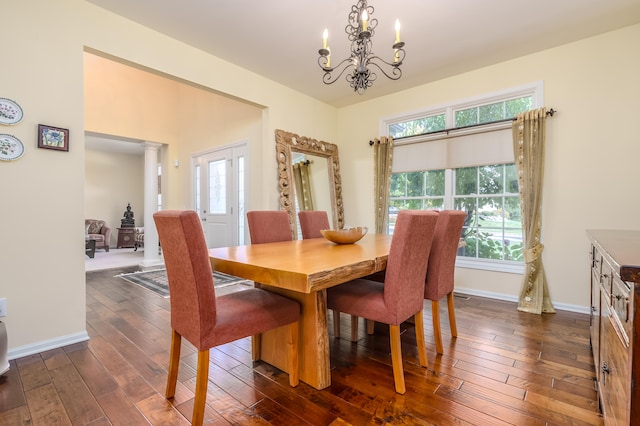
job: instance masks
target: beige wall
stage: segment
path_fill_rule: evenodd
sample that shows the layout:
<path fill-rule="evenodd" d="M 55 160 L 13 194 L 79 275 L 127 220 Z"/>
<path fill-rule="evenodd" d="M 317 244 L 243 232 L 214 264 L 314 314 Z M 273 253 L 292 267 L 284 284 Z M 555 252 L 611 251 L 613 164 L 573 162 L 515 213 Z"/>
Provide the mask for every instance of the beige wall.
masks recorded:
<path fill-rule="evenodd" d="M 557 305 L 586 310 L 589 305 L 588 244 L 584 230 L 598 228 L 639 229 L 640 198 L 635 197 L 639 180 L 636 174 L 637 160 L 640 156 L 640 144 L 633 126 L 637 119 L 640 94 L 640 52 L 635 41 L 640 40 L 640 24 L 631 27 L 485 68 L 342 109 L 339 114 L 338 141 L 341 158 L 346 222 L 373 226 L 373 187 L 361 176 L 369 176 L 372 165 L 372 152 L 366 141 L 378 135 L 381 118 L 443 104 L 537 81 L 544 81 L 544 104 L 557 110 L 558 114 L 548 120 L 543 223 L 544 261 L 552 298 Z M 521 275 L 486 272 L 469 269 L 457 269 L 456 286 L 461 290 L 478 293 L 494 293 L 516 297 L 520 290 Z"/>
<path fill-rule="evenodd" d="M 127 203 L 131 203 L 136 227 L 144 226 L 144 155 L 108 153 L 97 150 L 86 149 L 85 154 L 85 170 L 84 189 L 85 201 L 84 212 L 86 218 L 105 220 L 112 230 L 109 246 L 115 248 L 117 243 L 117 229 L 120 225 Z"/>

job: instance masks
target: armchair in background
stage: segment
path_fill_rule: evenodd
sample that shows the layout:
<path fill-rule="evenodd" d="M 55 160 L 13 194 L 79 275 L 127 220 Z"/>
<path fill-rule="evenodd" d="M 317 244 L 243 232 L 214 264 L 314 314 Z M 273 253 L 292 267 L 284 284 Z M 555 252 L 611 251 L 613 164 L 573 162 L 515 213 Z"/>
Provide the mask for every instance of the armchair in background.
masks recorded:
<path fill-rule="evenodd" d="M 96 241 L 96 248 L 104 248 L 107 253 L 109 248 L 111 232 L 111 228 L 107 225 L 105 221 L 101 220 L 91 219 L 85 219 L 85 226 L 87 237 Z"/>
<path fill-rule="evenodd" d="M 137 251 L 138 247 L 143 247 L 144 245 L 144 227 L 137 227 L 135 228 L 134 241 L 134 251 Z"/>

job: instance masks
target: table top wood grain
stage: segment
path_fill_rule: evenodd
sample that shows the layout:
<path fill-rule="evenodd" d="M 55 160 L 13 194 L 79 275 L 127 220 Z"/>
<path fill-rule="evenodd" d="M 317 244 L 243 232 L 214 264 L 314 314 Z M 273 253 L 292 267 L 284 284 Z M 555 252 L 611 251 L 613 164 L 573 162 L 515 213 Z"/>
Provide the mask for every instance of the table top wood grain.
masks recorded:
<path fill-rule="evenodd" d="M 381 234 L 367 234 L 359 241 L 353 244 L 338 245 L 321 238 L 231 247 L 214 248 L 209 250 L 212 267 L 218 271 L 252 280 L 256 282 L 303 293 L 309 293 L 323 289 L 380 271 L 385 269 L 392 236 Z"/>

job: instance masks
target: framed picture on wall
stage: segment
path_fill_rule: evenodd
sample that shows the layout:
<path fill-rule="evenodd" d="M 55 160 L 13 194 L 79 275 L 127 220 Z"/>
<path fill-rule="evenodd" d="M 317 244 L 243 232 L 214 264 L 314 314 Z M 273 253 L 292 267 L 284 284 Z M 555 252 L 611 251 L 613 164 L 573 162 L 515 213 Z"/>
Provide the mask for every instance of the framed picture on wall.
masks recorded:
<path fill-rule="evenodd" d="M 64 151 L 69 151 L 69 130 L 66 129 L 39 124 L 38 127 L 38 147 L 40 148 Z"/>

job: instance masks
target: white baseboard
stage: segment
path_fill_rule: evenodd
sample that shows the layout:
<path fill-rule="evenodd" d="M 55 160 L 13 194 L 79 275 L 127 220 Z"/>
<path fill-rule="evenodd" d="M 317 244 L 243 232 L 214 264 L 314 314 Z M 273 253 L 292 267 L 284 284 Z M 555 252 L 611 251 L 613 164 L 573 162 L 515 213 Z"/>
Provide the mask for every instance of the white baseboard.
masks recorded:
<path fill-rule="evenodd" d="M 11 360 L 34 354 L 84 341 L 89 340 L 88 332 L 85 331 L 42 341 L 32 344 L 8 349 L 8 359 Z"/>
<path fill-rule="evenodd" d="M 463 294 L 494 299 L 518 303 L 518 297 L 516 296 L 506 294 L 489 292 L 472 289 L 462 288 L 456 288 L 453 293 L 459 294 Z M 586 314 L 590 314 L 590 307 L 563 303 L 552 302 L 555 309 L 572 312 Z"/>

